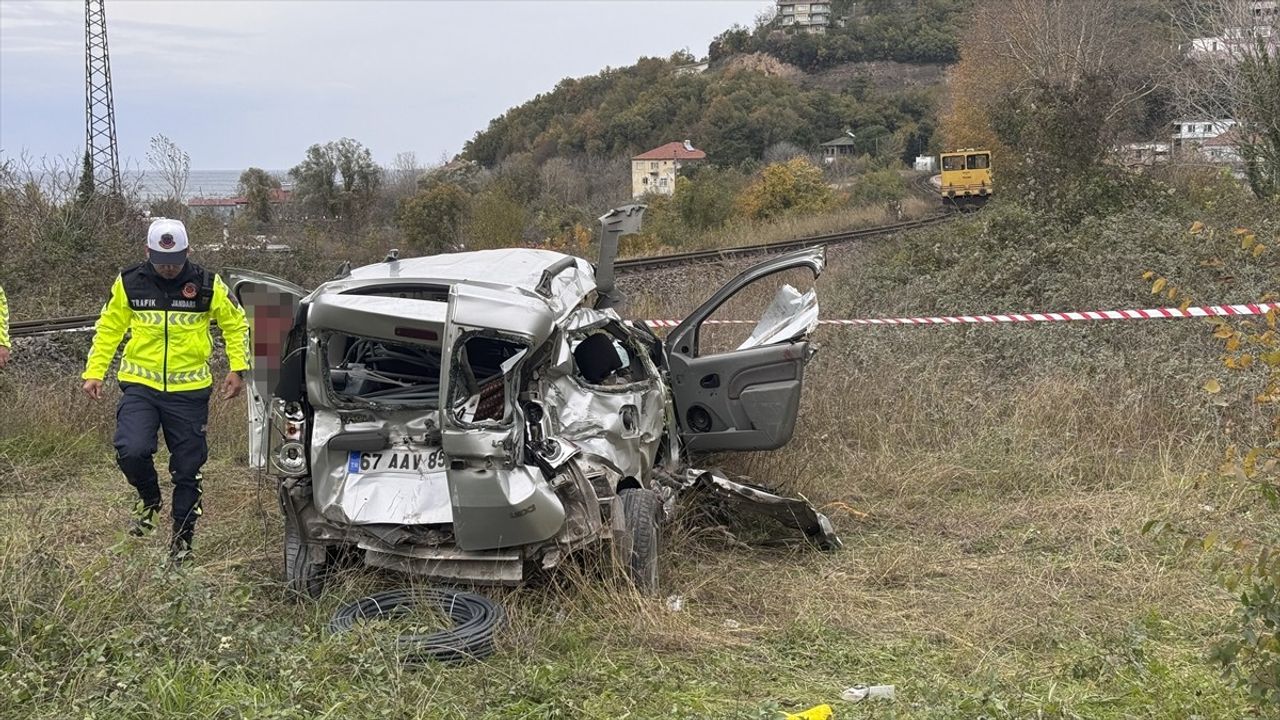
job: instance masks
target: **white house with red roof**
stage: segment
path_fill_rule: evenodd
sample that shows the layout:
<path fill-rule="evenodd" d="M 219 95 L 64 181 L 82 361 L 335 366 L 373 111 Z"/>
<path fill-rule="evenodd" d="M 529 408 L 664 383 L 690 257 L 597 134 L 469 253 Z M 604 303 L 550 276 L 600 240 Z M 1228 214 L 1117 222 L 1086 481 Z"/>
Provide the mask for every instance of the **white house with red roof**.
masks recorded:
<path fill-rule="evenodd" d="M 706 160 L 706 153 L 694 148 L 689 140 L 682 142 L 671 142 L 643 153 L 632 158 L 632 177 L 633 197 L 637 198 L 646 194 L 655 193 L 671 195 L 674 191 L 675 182 L 679 169 L 688 164 Z"/>

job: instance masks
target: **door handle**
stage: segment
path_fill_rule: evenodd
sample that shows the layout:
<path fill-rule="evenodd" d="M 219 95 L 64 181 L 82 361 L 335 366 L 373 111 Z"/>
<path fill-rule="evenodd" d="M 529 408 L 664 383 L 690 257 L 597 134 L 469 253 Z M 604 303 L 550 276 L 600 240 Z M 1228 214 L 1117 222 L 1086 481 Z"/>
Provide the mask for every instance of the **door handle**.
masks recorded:
<path fill-rule="evenodd" d="M 720 387 L 720 378 L 718 373 L 713 373 L 704 376 L 701 378 L 700 383 L 701 387 L 707 389 L 712 389 Z"/>

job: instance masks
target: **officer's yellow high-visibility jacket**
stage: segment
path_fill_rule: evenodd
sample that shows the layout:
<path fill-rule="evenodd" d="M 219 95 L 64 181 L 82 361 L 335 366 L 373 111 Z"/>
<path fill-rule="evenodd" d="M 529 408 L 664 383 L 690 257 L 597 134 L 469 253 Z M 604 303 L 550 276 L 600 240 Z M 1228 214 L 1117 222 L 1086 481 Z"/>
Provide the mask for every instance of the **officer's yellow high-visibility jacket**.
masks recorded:
<path fill-rule="evenodd" d="M 0 286 L 0 346 L 7 347 L 11 345 L 8 332 L 9 326 L 9 314 L 7 300 L 4 290 Z"/>
<path fill-rule="evenodd" d="M 113 285 L 110 297 L 97 320 L 92 348 L 82 378 L 102 380 L 127 330 L 130 334 L 118 371 L 119 382 L 142 384 L 161 391 L 181 391 L 198 390 L 211 386 L 213 381 L 208 362 L 212 351 L 210 320 L 216 321 L 225 343 L 230 369 L 235 372 L 248 369 L 249 332 L 243 310 L 230 296 L 229 287 L 215 274 L 189 261 L 178 279 L 170 281 L 160 277 L 147 262 L 123 270 Z"/>

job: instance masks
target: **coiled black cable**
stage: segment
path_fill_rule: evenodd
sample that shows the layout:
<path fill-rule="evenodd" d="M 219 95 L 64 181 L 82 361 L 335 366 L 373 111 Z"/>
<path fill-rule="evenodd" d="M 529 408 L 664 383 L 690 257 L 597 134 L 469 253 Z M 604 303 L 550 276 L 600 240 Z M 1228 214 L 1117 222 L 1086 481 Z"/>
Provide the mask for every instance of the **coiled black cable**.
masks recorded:
<path fill-rule="evenodd" d="M 336 634 L 350 630 L 358 620 L 375 617 L 404 615 L 419 604 L 432 604 L 453 620 L 454 628 L 426 634 L 398 636 L 396 646 L 406 663 L 420 664 L 432 660 L 447 663 L 462 663 L 487 657 L 494 652 L 493 637 L 506 617 L 501 607 L 489 599 L 479 595 L 440 588 L 418 588 L 393 590 L 376 593 L 339 608 L 330 621 L 330 632 Z"/>

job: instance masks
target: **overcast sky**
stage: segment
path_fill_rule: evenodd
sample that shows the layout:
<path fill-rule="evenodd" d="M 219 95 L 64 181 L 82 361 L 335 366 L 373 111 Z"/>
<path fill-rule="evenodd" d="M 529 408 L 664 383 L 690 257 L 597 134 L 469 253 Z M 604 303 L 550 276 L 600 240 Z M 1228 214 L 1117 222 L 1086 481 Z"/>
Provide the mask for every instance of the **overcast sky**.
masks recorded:
<path fill-rule="evenodd" d="M 106 0 L 106 11 L 116 117 L 122 162 L 142 167 L 150 137 L 164 133 L 190 154 L 193 169 L 288 168 L 300 161 L 307 146 L 347 136 L 367 144 L 378 161 L 387 165 L 400 151 L 413 151 L 424 165 L 459 152 L 464 142 L 501 112 L 555 86 L 557 81 L 630 64 L 641 56 L 662 56 L 686 48 L 701 58 L 713 36 L 736 23 L 749 24 L 772 0 L 410 0 L 390 1 L 358 0 Z M 77 0 L 0 0 L 0 151 L 5 156 L 72 156 L 84 150 L 84 3 Z"/>

